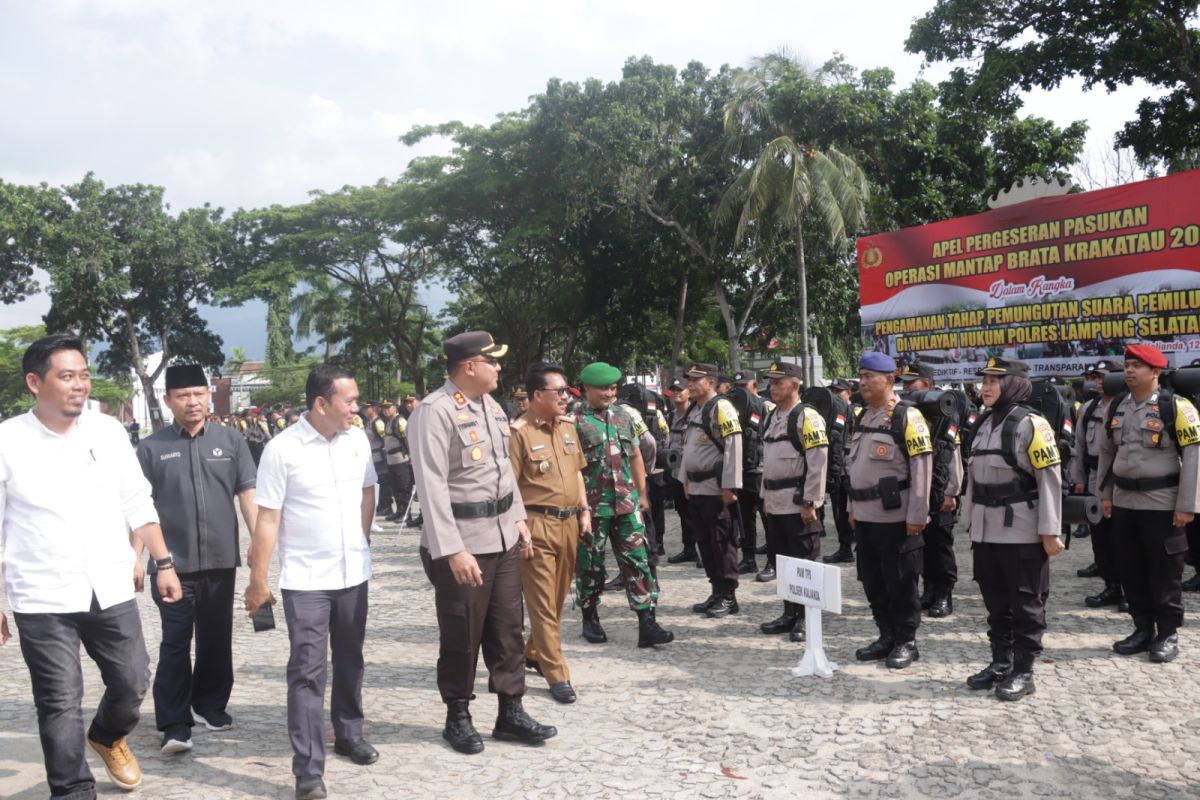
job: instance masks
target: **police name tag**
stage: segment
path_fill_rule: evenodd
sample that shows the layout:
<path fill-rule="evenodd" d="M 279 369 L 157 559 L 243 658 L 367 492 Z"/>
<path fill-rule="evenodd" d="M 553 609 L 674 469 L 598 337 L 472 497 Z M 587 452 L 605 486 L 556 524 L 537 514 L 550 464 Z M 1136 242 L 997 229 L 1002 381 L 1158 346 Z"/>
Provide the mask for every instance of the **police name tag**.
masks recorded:
<path fill-rule="evenodd" d="M 818 562 L 777 555 L 777 596 L 781 599 L 837 614 L 842 614 L 841 572 L 840 568 Z"/>

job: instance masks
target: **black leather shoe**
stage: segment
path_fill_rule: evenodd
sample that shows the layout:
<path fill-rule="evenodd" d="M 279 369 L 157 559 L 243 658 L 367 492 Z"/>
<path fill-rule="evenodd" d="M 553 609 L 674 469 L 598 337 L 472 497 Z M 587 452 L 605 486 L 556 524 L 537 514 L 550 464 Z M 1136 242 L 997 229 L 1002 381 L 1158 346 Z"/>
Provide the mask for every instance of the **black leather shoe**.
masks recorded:
<path fill-rule="evenodd" d="M 327 791 L 325 785 L 321 776 L 296 777 L 295 790 L 295 796 L 297 800 L 320 800 L 327 797 Z"/>
<path fill-rule="evenodd" d="M 336 754 L 348 757 L 355 765 L 368 765 L 376 762 L 380 758 L 377 750 L 362 738 L 353 740 L 343 739 L 335 739 L 334 748 Z"/>
<path fill-rule="evenodd" d="M 874 642 L 858 649 L 855 652 L 856 659 L 860 661 L 870 661 L 879 660 L 887 658 L 894 648 L 894 644 L 890 637 L 882 636 Z"/>
<path fill-rule="evenodd" d="M 552 697 L 555 701 L 564 704 L 576 703 L 577 695 L 569 681 L 561 681 L 550 685 L 549 690 Z"/>
<path fill-rule="evenodd" d="M 928 610 L 933 603 L 936 595 L 932 587 L 930 586 L 926 586 L 920 598 L 921 610 Z"/>
<path fill-rule="evenodd" d="M 637 645 L 640 649 L 673 642 L 674 638 L 673 633 L 662 628 L 656 621 L 655 611 L 653 608 L 638 612 L 639 620 L 639 635 Z"/>
<path fill-rule="evenodd" d="M 1153 639 L 1151 629 L 1146 627 L 1137 627 L 1131 635 L 1113 644 L 1113 651 L 1122 655 L 1131 655 L 1149 650 Z"/>
<path fill-rule="evenodd" d="M 692 606 L 692 611 L 696 613 L 703 614 L 707 612 L 711 608 L 720 600 L 720 595 L 714 592 L 705 600 Z"/>
<path fill-rule="evenodd" d="M 953 614 L 953 603 L 951 593 L 938 593 L 928 610 L 928 616 L 931 618 L 944 618 Z"/>
<path fill-rule="evenodd" d="M 543 673 L 539 663 L 535 660 L 526 658 L 526 669 L 530 670 L 543 677 Z"/>
<path fill-rule="evenodd" d="M 911 665 L 914 661 L 919 660 L 919 651 L 914 641 L 896 643 L 891 651 L 886 658 L 886 666 L 891 669 L 903 669 Z"/>
<path fill-rule="evenodd" d="M 776 579 L 776 571 L 774 567 L 768 564 L 756 575 L 755 582 L 769 582 Z"/>
<path fill-rule="evenodd" d="M 552 726 L 541 725 L 531 718 L 523 708 L 521 697 L 500 695 L 500 711 L 492 735 L 495 740 L 512 741 L 536 745 L 557 735 L 557 729 Z"/>
<path fill-rule="evenodd" d="M 765 622 L 760 625 L 760 631 L 764 634 L 771 635 L 783 633 L 791 631 L 795 625 L 797 617 L 795 613 L 789 609 L 785 611 L 782 615 L 771 621 Z"/>
<path fill-rule="evenodd" d="M 852 563 L 854 560 L 854 555 L 851 549 L 847 547 L 839 548 L 839 549 L 832 554 L 823 558 L 823 562 L 828 564 L 839 563 Z"/>
<path fill-rule="evenodd" d="M 739 574 L 748 574 L 757 573 L 758 571 L 756 560 L 752 558 L 747 558 L 740 561 L 737 568 Z"/>
<path fill-rule="evenodd" d="M 442 737 L 447 740 L 453 749 L 463 754 L 476 754 L 482 752 L 485 744 L 473 725 L 467 701 L 456 701 L 447 704 L 447 718 Z"/>
<path fill-rule="evenodd" d="M 989 690 L 1008 679 L 1012 670 L 1012 654 L 994 653 L 992 662 L 981 671 L 970 676 L 966 680 L 968 687 L 974 690 Z"/>
<path fill-rule="evenodd" d="M 1092 534 L 1089 526 L 1085 524 L 1077 525 L 1072 533 L 1073 538 L 1080 539 L 1086 539 Z"/>
<path fill-rule="evenodd" d="M 791 642 L 800 643 L 806 641 L 806 634 L 805 615 L 802 613 L 797 616 L 797 619 L 790 633 L 789 638 Z"/>
<path fill-rule="evenodd" d="M 755 552 L 756 554 L 765 555 L 767 552 L 767 544 L 763 544 L 756 547 Z"/>
<path fill-rule="evenodd" d="M 697 557 L 696 552 L 693 548 L 686 548 L 675 555 L 668 557 L 667 561 L 670 564 L 677 564 L 695 561 Z"/>
<path fill-rule="evenodd" d="M 1197 574 L 1190 579 L 1182 583 L 1182 590 L 1190 592 L 1200 591 L 1200 570 L 1198 570 Z"/>
<path fill-rule="evenodd" d="M 1179 654 L 1178 642 L 1176 633 L 1168 636 L 1156 638 L 1149 648 L 1149 661 L 1156 663 L 1167 663 L 1173 661 Z"/>
<path fill-rule="evenodd" d="M 1128 601 L 1123 599 L 1117 603 L 1117 611 L 1122 614 L 1128 614 L 1130 611 L 1130 607 Z"/>
<path fill-rule="evenodd" d="M 423 526 L 423 517 L 419 515 L 418 517 L 405 520 L 404 527 L 409 528 L 419 528 Z"/>
<path fill-rule="evenodd" d="M 590 643 L 605 643 L 607 640 L 607 635 L 600 623 L 597 609 L 594 607 L 583 610 L 582 637 Z"/>
<path fill-rule="evenodd" d="M 1110 605 L 1118 605 L 1124 598 L 1123 591 L 1119 585 L 1109 584 L 1098 594 L 1085 597 L 1085 606 L 1092 608 L 1098 608 Z"/>
<path fill-rule="evenodd" d="M 1098 565 L 1093 563 L 1076 571 L 1077 577 L 1084 578 L 1098 577 L 1100 571 Z"/>
<path fill-rule="evenodd" d="M 735 596 L 732 593 L 718 598 L 717 602 L 705 612 L 705 616 L 709 618 L 719 618 L 739 613 L 739 607 Z"/>
<path fill-rule="evenodd" d="M 605 591 L 614 591 L 623 588 L 623 577 L 619 574 L 604 584 L 603 589 Z"/>
<path fill-rule="evenodd" d="M 1002 701 L 1016 701 L 1028 695 L 1034 694 L 1036 690 L 1032 672 L 1014 672 L 995 688 L 995 694 Z"/>

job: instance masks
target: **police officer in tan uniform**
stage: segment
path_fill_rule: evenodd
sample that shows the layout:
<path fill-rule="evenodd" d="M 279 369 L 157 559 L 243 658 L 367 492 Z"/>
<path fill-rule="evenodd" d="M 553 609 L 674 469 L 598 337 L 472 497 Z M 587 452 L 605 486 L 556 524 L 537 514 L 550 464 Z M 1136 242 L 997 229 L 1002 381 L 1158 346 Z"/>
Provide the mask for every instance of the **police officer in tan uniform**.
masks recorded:
<path fill-rule="evenodd" d="M 769 548 L 774 554 L 815 561 L 820 556 L 820 535 L 823 527 L 817 511 L 824 503 L 829 444 L 824 420 L 817 410 L 799 402 L 804 372 L 798 364 L 775 362 L 762 374 L 769 379 L 771 395 L 775 407 L 768 412 L 763 428 L 763 480 L 762 491 Z M 791 641 L 804 641 L 804 616 L 802 606 L 785 600 L 782 616 L 759 626 L 764 635 L 790 632 Z"/>
<path fill-rule="evenodd" d="M 414 484 L 414 476 L 408 434 L 408 416 L 399 412 L 395 404 L 386 401 L 383 405 L 383 416 L 385 420 L 385 430 L 384 449 L 391 489 L 397 507 L 388 517 L 389 521 L 400 522 L 406 527 L 419 526 L 420 522 L 412 519 L 411 514 L 405 516 L 411 506 Z"/>
<path fill-rule="evenodd" d="M 971 534 L 974 573 L 988 612 L 988 634 L 992 651 L 992 661 L 980 672 L 967 677 L 968 687 L 981 690 L 993 688 L 1001 700 L 1014 701 L 1034 692 L 1033 663 L 1042 651 L 1042 638 L 1046 628 L 1045 605 L 1049 590 L 1049 559 L 1065 549 L 1060 539 L 1062 495 L 1061 460 L 1053 430 L 1046 419 L 1021 405 L 1033 395 L 1027 363 L 993 357 L 979 374 L 983 379 L 982 398 L 986 410 L 978 422 L 971 446 L 967 493 L 963 509 Z"/>
<path fill-rule="evenodd" d="M 929 520 L 929 495 L 932 477 L 932 443 L 928 423 L 916 408 L 900 401 L 893 391 L 896 362 L 884 353 L 869 352 L 860 359 L 860 390 L 866 407 L 860 412 L 852 439 L 849 461 L 848 513 L 855 530 L 858 573 L 880 634 L 876 641 L 855 651 L 858 661 L 886 659 L 887 667 L 901 670 L 920 657 L 914 636 L 922 618 L 917 584 L 922 561 L 923 531 Z"/>
<path fill-rule="evenodd" d="M 669 455 L 668 480 L 673 505 L 680 522 L 682 550 L 666 559 L 670 564 L 689 563 L 695 562 L 697 568 L 702 566 L 696 548 L 685 488 L 686 476 L 681 473 L 683 444 L 687 428 L 687 413 L 691 404 L 687 381 L 677 377 L 670 385 L 668 395 L 672 403 L 669 422 L 668 451 Z"/>
<path fill-rule="evenodd" d="M 1187 546 L 1186 529 L 1200 508 L 1200 418 L 1190 400 L 1159 389 L 1159 376 L 1167 364 L 1165 356 L 1151 344 L 1139 344 L 1126 347 L 1124 374 L 1129 393 L 1113 400 L 1106 415 L 1106 430 L 1101 442 L 1098 471 L 1101 475 L 1100 495 L 1105 515 L 1111 517 L 1121 582 L 1136 629 L 1130 636 L 1113 644 L 1114 651 L 1125 656 L 1149 650 L 1151 662 L 1170 662 L 1178 656 L 1177 629 L 1183 624 L 1182 575 Z"/>
<path fill-rule="evenodd" d="M 736 512 L 737 492 L 742 486 L 742 440 L 740 422 L 733 404 L 717 394 L 718 368 L 713 364 L 695 363 L 686 372 L 693 404 L 688 412 L 680 472 L 686 479 L 685 487 L 693 528 L 706 573 L 712 587 L 710 597 L 693 607 L 694 612 L 716 618 L 738 613 L 736 594 L 739 576 L 737 531 L 733 521 Z"/>
<path fill-rule="evenodd" d="M 479 753 L 484 745 L 473 725 L 468 706 L 473 696 L 478 655 L 481 645 L 489 672 L 489 690 L 499 696 L 499 713 L 492 738 L 537 744 L 557 734 L 556 728 L 537 724 L 522 708 L 525 680 L 519 557 L 532 558 L 535 553 L 509 455 L 511 431 L 503 408 L 488 394 L 498 386 L 501 359 L 508 347 L 496 344 L 488 332 L 471 331 L 448 338 L 442 345 L 449 379 L 415 409 L 408 426 L 416 485 L 423 504 L 424 523 L 419 554 L 434 589 L 440 638 L 437 678 L 439 691 L 448 708 L 443 736 L 458 752 Z"/>
<path fill-rule="evenodd" d="M 372 461 L 376 472 L 378 483 L 378 493 L 376 509 L 376 515 L 387 518 L 392 514 L 391 506 L 393 501 L 392 481 L 386 467 L 385 440 L 387 422 L 381 412 L 383 404 L 378 401 L 368 401 L 364 407 L 365 425 L 364 429 L 370 444 Z"/>
<path fill-rule="evenodd" d="M 541 362 L 531 365 L 525 378 L 530 401 L 528 411 L 513 422 L 509 453 L 525 508 L 535 556 L 521 562 L 521 583 L 530 622 L 530 636 L 526 646 L 526 664 L 547 680 L 552 698 L 561 703 L 573 703 L 577 698 L 562 651 L 560 632 L 564 602 L 574 576 L 581 532 L 592 528 L 582 472 L 586 464 L 572 417 L 565 416 L 568 396 L 564 369 L 556 364 Z"/>

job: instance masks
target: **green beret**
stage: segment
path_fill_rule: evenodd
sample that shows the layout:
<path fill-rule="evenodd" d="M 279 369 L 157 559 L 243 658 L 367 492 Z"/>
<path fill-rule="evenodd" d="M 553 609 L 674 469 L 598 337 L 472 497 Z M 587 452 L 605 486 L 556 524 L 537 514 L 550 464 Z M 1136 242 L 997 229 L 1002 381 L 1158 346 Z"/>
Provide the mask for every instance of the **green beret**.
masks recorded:
<path fill-rule="evenodd" d="M 580 381 L 587 385 L 595 387 L 606 387 L 618 382 L 622 376 L 619 369 L 605 362 L 593 362 L 585 367 L 580 374 Z"/>

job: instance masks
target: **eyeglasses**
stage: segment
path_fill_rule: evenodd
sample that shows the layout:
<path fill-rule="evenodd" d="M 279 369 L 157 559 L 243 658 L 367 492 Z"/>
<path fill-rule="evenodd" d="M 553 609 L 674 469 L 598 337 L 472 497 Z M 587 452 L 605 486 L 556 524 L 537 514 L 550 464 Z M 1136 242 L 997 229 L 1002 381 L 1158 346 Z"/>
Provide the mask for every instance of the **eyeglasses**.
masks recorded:
<path fill-rule="evenodd" d="M 494 367 L 499 367 L 500 363 L 498 359 L 490 357 L 482 357 L 484 358 L 466 360 L 462 363 L 484 363 Z"/>
<path fill-rule="evenodd" d="M 551 392 L 555 393 L 560 396 L 566 396 L 570 393 L 567 387 L 556 388 L 552 388 L 546 387 L 547 388 L 538 389 L 534 391 L 540 391 Z"/>

